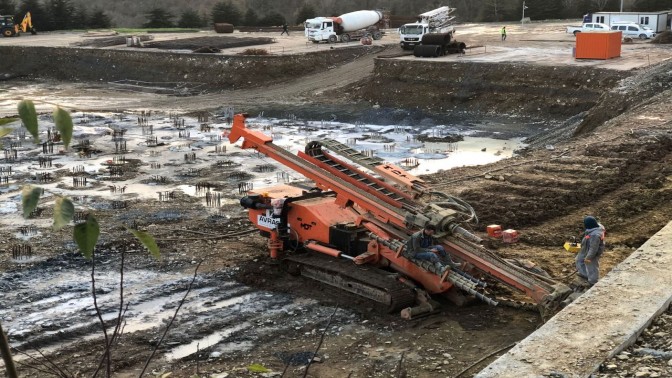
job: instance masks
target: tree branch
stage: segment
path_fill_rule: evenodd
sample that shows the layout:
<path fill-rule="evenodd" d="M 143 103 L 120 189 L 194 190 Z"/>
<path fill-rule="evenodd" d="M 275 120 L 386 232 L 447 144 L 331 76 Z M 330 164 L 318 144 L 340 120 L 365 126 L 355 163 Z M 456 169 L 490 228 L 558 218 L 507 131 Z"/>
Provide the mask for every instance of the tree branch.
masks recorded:
<path fill-rule="evenodd" d="M 147 360 L 144 366 L 142 371 L 139 375 L 139 378 L 142 378 L 155 354 L 166 336 L 176 317 L 179 311 L 183 305 L 187 297 L 191 290 L 197 276 L 198 269 L 203 262 L 203 260 L 201 260 L 196 267 L 194 273 L 193 277 L 184 296 L 180 302 L 174 314 L 166 328 L 160 340 L 159 340 L 152 353 Z"/>
<path fill-rule="evenodd" d="M 7 374 L 9 378 L 18 378 L 17 371 L 16 373 L 16 368 L 13 361 L 9 344 L 5 334 L 0 324 L 0 352 L 4 361 L 6 368 Z"/>
<path fill-rule="evenodd" d="M 317 354 L 323 342 L 326 332 L 327 332 L 333 318 L 339 308 L 338 305 L 337 305 L 329 319 L 327 324 L 323 332 L 322 332 L 320 340 L 316 349 L 313 355 L 305 369 L 304 372 L 303 378 L 306 378 L 310 367 L 314 358 Z"/>

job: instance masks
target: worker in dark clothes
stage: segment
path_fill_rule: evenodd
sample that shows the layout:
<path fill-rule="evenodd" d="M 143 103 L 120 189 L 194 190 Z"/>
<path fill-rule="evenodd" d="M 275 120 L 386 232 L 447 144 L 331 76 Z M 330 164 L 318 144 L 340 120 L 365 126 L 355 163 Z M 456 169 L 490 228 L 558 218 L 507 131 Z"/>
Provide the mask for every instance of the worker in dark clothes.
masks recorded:
<path fill-rule="evenodd" d="M 417 232 L 411 236 L 407 242 L 406 249 L 407 252 L 413 259 L 430 261 L 441 266 L 443 269 L 445 264 L 452 267 L 456 267 L 460 265 L 454 262 L 453 262 L 447 254 L 444 247 L 437 242 L 433 235 L 435 234 L 437 228 L 433 225 L 426 225 L 423 230 Z"/>
<path fill-rule="evenodd" d="M 285 22 L 282 26 L 283 31 L 282 31 L 281 35 L 285 34 L 285 33 L 289 36 L 288 30 L 288 26 Z"/>
<path fill-rule="evenodd" d="M 605 228 L 592 216 L 586 216 L 584 219 L 584 227 L 585 229 L 581 243 L 581 248 L 576 257 L 576 266 L 579 276 L 587 281 L 590 286 L 594 285 L 599 280 L 599 260 L 605 249 L 604 236 L 605 238 Z"/>

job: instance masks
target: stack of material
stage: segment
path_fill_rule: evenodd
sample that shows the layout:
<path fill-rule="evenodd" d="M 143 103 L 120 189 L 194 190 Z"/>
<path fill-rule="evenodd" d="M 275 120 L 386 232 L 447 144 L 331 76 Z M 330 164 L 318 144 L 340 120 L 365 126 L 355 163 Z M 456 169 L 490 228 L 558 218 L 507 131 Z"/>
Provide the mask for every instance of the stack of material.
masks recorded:
<path fill-rule="evenodd" d="M 672 32 L 668 31 L 664 31 L 656 36 L 651 42 L 651 43 L 658 44 L 672 44 Z"/>
<path fill-rule="evenodd" d="M 215 23 L 214 26 L 216 33 L 233 33 L 234 31 L 234 27 L 232 24 L 224 23 Z"/>

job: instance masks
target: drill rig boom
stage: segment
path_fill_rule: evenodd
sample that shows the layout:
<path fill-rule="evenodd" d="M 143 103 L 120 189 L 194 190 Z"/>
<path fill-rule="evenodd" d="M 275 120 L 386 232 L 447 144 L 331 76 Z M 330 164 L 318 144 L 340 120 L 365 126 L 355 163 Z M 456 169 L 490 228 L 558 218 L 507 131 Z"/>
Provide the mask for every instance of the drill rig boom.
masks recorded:
<path fill-rule="evenodd" d="M 480 244 L 481 239 L 464 228 L 466 222 L 476 219 L 472 208 L 461 200 L 444 194 L 431 192 L 424 182 L 400 168 L 373 158 L 364 158 L 355 151 L 333 140 L 307 143 L 306 150 L 295 155 L 273 144 L 272 137 L 245 127 L 246 114 L 236 114 L 229 138 L 231 144 L 244 137 L 242 148 L 252 148 L 313 181 L 318 190 L 307 193 L 292 187 L 270 188 L 267 195 L 251 195 L 240 201 L 248 209 L 250 219 L 270 240 L 271 257 L 288 259 L 301 274 L 392 306 L 408 302 L 408 294 L 399 295 L 400 287 L 389 283 L 402 281 L 406 288 L 414 287 L 416 302 L 422 302 L 423 293 L 438 294 L 442 293 L 455 294 L 458 289 L 492 304 L 497 303 L 481 292 L 486 284 L 472 275 L 479 272 L 521 291 L 546 308 L 555 307 L 569 292 L 569 288 L 547 278 L 538 276 L 507 262 Z M 428 224 L 436 225 L 440 242 L 448 253 L 463 263 L 461 268 L 442 269 L 427 261 L 416 260 L 404 252 L 408 237 Z M 299 255 L 286 253 L 300 248 L 325 257 L 346 257 L 352 269 L 343 269 L 343 264 L 329 268 L 326 262 L 318 264 Z M 395 273 L 385 288 L 355 267 L 374 265 L 381 271 Z M 379 174 L 379 178 L 324 150 L 324 145 Z M 417 197 L 430 195 L 440 198 L 435 202 L 424 203 Z M 406 308 L 406 315 L 416 313 Z"/>

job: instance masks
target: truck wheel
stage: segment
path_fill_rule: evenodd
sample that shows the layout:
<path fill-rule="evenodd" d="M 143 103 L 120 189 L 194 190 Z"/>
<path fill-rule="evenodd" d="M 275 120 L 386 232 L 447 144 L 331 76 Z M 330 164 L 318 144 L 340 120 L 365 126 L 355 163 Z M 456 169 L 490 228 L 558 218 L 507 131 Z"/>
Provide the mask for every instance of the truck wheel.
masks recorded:
<path fill-rule="evenodd" d="M 7 29 L 3 31 L 3 36 L 6 37 L 11 37 L 13 34 L 12 30 L 8 29 Z"/>
<path fill-rule="evenodd" d="M 350 42 L 351 38 L 350 38 L 349 34 L 344 34 L 342 35 L 341 36 L 341 41 L 345 43 L 346 43 Z"/>
<path fill-rule="evenodd" d="M 647 36 L 644 34 L 640 34 L 639 37 L 641 39 L 647 39 Z"/>
<path fill-rule="evenodd" d="M 328 42 L 331 43 L 335 43 L 339 40 L 338 39 L 336 35 L 330 35 L 328 38 Z"/>
<path fill-rule="evenodd" d="M 378 31 L 376 32 L 374 32 L 372 36 L 374 40 L 378 40 L 382 39 L 382 33 Z"/>
<path fill-rule="evenodd" d="M 581 32 L 577 30 L 578 31 L 574 31 L 573 34 L 575 36 L 579 34 Z"/>

